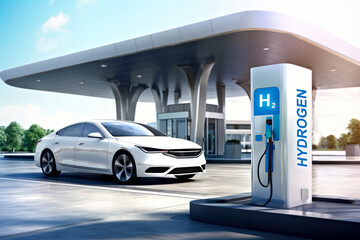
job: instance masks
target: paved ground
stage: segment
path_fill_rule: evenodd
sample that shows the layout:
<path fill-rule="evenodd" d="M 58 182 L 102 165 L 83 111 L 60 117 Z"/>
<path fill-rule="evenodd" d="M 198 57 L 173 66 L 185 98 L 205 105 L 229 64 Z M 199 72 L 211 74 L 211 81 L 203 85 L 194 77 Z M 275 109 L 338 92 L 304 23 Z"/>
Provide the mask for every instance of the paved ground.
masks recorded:
<path fill-rule="evenodd" d="M 180 182 L 175 179 L 143 179 L 135 185 L 119 185 L 110 178 L 97 175 L 64 173 L 55 178 L 46 178 L 39 169 L 34 166 L 32 161 L 19 159 L 8 159 L 0 157 L 0 238 L 11 239 L 182 239 L 288 239 L 291 237 L 272 234 L 199 223 L 189 219 L 188 214 L 189 200 L 228 195 L 250 191 L 250 164 L 208 164 L 208 174 L 197 176 L 194 180 L 187 182 Z M 360 198 L 360 165 L 314 165 L 313 170 L 314 182 L 314 194 L 333 195 L 354 198 Z"/>

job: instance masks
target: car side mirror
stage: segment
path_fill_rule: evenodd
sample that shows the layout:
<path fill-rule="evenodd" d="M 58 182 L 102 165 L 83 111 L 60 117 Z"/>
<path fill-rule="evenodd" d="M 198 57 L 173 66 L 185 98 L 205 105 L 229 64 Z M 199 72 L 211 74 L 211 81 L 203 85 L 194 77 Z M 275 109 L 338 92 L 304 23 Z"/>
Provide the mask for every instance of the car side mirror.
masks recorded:
<path fill-rule="evenodd" d="M 103 139 L 103 136 L 98 132 L 91 132 L 93 133 L 89 133 L 88 136 L 90 138 L 96 138 Z"/>

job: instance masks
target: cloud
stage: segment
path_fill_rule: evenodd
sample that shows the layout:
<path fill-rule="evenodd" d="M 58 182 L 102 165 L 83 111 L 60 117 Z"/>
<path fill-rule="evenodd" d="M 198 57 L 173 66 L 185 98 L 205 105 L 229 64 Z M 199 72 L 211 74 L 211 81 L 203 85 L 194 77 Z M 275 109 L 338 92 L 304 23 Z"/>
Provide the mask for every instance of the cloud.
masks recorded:
<path fill-rule="evenodd" d="M 44 36 L 41 36 L 39 40 L 37 41 L 36 46 L 37 49 L 42 52 L 46 52 L 53 49 L 57 48 L 58 45 L 56 41 L 53 39 L 52 38 L 48 39 Z"/>
<path fill-rule="evenodd" d="M 61 43 L 62 42 L 66 40 L 70 34 L 69 32 L 63 32 L 65 33 L 52 37 L 48 36 L 44 36 L 44 35 L 39 38 L 36 44 L 36 49 L 37 49 L 42 52 L 46 52 L 57 48 Z"/>
<path fill-rule="evenodd" d="M 49 5 L 51 5 L 56 1 L 54 0 L 50 0 L 49 3 Z"/>
<path fill-rule="evenodd" d="M 42 25 L 41 32 L 46 33 L 57 32 L 62 31 L 66 31 L 65 27 L 69 21 L 70 18 L 69 15 L 63 14 L 62 10 L 57 16 L 52 16 Z"/>
<path fill-rule="evenodd" d="M 78 0 L 77 2 L 77 6 L 81 8 L 82 7 L 89 5 L 97 5 L 97 1 L 95 0 Z"/>
<path fill-rule="evenodd" d="M 49 18 L 42 26 L 40 30 L 41 35 L 37 42 L 36 43 L 36 49 L 42 52 L 45 52 L 58 48 L 62 42 L 63 42 L 69 37 L 70 33 L 70 32 L 66 27 L 70 19 L 69 15 L 64 14 L 61 10 L 56 16 L 54 15 Z"/>

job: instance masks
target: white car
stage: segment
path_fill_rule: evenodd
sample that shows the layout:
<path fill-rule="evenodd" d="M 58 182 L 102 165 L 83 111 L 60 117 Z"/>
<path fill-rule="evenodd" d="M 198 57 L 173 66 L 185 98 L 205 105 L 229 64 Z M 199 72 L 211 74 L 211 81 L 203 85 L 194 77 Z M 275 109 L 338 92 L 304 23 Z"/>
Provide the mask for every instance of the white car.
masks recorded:
<path fill-rule="evenodd" d="M 133 181 L 138 177 L 159 177 L 174 176 L 185 181 L 199 173 L 204 173 L 206 161 L 201 147 L 193 142 L 181 139 L 168 137 L 161 132 L 149 126 L 138 123 L 126 121 L 102 120 L 91 120 L 70 125 L 46 136 L 38 141 L 35 153 L 35 165 L 41 168 L 43 172 L 46 176 L 57 176 L 62 171 L 72 171 L 114 175 L 120 182 L 124 183 Z"/>

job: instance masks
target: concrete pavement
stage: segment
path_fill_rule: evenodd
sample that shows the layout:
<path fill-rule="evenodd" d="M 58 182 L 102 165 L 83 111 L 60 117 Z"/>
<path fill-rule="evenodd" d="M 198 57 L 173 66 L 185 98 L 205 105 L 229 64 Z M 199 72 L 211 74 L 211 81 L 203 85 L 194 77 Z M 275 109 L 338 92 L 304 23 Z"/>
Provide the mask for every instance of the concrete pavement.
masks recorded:
<path fill-rule="evenodd" d="M 31 161 L 21 161 L 21 159 L 8 159 L 0 158 L 0 238 L 13 239 L 151 239 L 245 239 L 253 238 L 258 239 L 289 239 L 293 237 L 226 227 L 196 222 L 189 219 L 189 204 L 190 200 L 228 195 L 250 191 L 250 164 L 209 164 L 207 168 L 207 174 L 197 176 L 193 181 L 181 182 L 173 178 L 165 179 L 143 179 L 133 185 L 119 185 L 110 178 L 91 174 L 61 173 L 59 177 L 53 178 L 48 178 L 43 175 L 40 169 L 36 168 Z M 353 198 L 360 198 L 360 165 L 342 165 L 316 165 L 313 170 L 314 180 L 314 193 L 322 195 L 337 195 Z"/>

